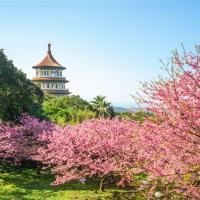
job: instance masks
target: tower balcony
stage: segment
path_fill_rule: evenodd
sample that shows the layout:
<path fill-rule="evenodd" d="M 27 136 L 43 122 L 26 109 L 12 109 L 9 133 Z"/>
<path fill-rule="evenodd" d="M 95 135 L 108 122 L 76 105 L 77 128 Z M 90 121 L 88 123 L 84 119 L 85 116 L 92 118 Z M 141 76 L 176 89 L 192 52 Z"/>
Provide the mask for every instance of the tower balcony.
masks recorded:
<path fill-rule="evenodd" d="M 70 94 L 69 90 L 67 89 L 43 89 L 43 92 L 55 95 L 61 96 Z"/>
<path fill-rule="evenodd" d="M 65 83 L 70 81 L 67 81 L 65 77 L 33 77 L 32 80 L 35 81 L 58 81 L 65 82 Z"/>

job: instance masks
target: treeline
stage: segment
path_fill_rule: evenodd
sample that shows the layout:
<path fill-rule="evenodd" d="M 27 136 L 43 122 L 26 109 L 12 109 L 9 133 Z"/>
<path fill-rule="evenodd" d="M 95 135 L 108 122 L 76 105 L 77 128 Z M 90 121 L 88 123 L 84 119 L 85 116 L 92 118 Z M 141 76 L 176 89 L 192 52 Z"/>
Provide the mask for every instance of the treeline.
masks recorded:
<path fill-rule="evenodd" d="M 37 117 L 41 119 L 47 119 L 51 121 L 60 125 L 73 124 L 79 123 L 86 119 L 97 118 L 103 117 L 106 118 L 111 118 L 115 116 L 114 110 L 111 104 L 107 102 L 104 96 L 96 96 L 92 102 L 84 101 L 80 96 L 70 95 L 71 96 L 58 97 L 46 94 L 44 94 L 39 87 L 34 84 L 31 80 L 27 79 L 26 74 L 16 68 L 11 60 L 9 60 L 4 53 L 3 49 L 0 49 L 0 121 L 11 121 L 18 124 L 21 113 L 26 113 L 32 116 Z"/>
<path fill-rule="evenodd" d="M 86 101 L 77 95 L 70 95 L 62 97 L 58 97 L 48 94 L 44 94 L 38 86 L 34 84 L 31 80 L 27 79 L 26 74 L 19 70 L 14 66 L 12 61 L 7 58 L 2 49 L 0 51 L 0 121 L 11 121 L 17 124 L 22 113 L 26 113 L 34 117 L 41 119 L 45 119 L 60 125 L 75 124 L 80 123 L 87 119 L 96 118 L 110 118 L 117 117 L 120 119 L 135 119 L 143 122 L 144 117 L 148 113 L 141 111 L 134 113 L 130 112 L 118 113 L 115 112 L 113 106 L 106 100 L 105 96 L 101 96 L 99 95 L 93 98 L 91 102 Z"/>
<path fill-rule="evenodd" d="M 49 120 L 55 123 L 60 125 L 75 124 L 80 123 L 85 120 L 87 119 L 104 117 L 105 118 L 113 118 L 115 115 L 114 110 L 111 104 L 110 103 L 106 101 L 104 96 L 98 96 L 93 99 L 92 103 L 82 99 L 80 96 L 76 95 L 71 95 L 62 97 L 58 97 L 50 95 L 45 95 L 45 98 L 43 104 L 43 114 L 44 118 Z"/>

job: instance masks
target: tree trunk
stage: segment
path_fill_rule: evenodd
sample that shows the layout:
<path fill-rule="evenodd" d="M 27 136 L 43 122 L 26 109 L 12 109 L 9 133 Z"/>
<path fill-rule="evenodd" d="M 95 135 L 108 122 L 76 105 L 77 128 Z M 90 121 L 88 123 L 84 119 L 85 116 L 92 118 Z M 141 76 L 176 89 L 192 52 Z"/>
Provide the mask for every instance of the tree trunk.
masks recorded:
<path fill-rule="evenodd" d="M 105 191 L 104 184 L 105 178 L 103 177 L 100 181 L 100 185 L 99 190 L 100 192 L 104 192 Z"/>
<path fill-rule="evenodd" d="M 40 162 L 37 162 L 37 167 L 36 171 L 37 175 L 41 175 L 41 173 L 40 173 L 42 168 L 42 164 L 41 166 Z"/>

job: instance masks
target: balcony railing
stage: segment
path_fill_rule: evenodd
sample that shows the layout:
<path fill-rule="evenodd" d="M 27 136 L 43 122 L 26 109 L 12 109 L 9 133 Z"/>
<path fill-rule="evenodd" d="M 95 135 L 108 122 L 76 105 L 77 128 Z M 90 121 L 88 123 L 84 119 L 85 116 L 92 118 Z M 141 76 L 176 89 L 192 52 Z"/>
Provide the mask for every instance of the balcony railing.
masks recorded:
<path fill-rule="evenodd" d="M 68 82 L 65 77 L 43 77 L 39 76 L 41 77 L 33 77 L 32 80 L 35 81 L 63 81 Z"/>
<path fill-rule="evenodd" d="M 48 88 L 44 87 L 46 88 L 40 88 L 43 90 L 67 90 L 64 88 Z"/>
<path fill-rule="evenodd" d="M 41 77 L 54 78 L 66 78 L 62 76 L 56 76 L 42 75 L 37 75 L 35 76 L 40 78 Z"/>

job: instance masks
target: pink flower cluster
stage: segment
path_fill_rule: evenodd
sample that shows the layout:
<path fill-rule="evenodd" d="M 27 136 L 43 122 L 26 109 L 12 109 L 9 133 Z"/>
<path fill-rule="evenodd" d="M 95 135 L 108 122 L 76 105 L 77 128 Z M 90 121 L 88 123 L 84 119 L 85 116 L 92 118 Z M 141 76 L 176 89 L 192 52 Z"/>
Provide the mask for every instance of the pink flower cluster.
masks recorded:
<path fill-rule="evenodd" d="M 38 147 L 45 146 L 48 142 L 47 137 L 55 128 L 55 126 L 49 122 L 40 120 L 29 116 L 25 114 L 23 114 L 21 118 L 21 123 L 18 125 L 8 124 L 0 124 L 0 159 L 10 161 L 16 163 L 14 164 L 18 164 L 24 159 L 33 159 L 37 155 Z M 45 134 L 45 140 L 43 140 Z"/>
<path fill-rule="evenodd" d="M 132 134 L 139 128 L 139 125 L 133 121 L 122 121 L 115 119 L 111 120 L 107 119 L 91 119 L 93 120 L 86 121 L 81 124 L 74 126 L 69 126 L 55 130 L 49 138 L 51 142 L 48 144 L 47 148 L 40 148 L 38 159 L 43 161 L 43 163 L 52 167 L 52 170 L 57 176 L 54 184 L 61 184 L 75 179 L 79 180 L 83 177 L 89 177 L 93 176 L 100 177 L 106 177 L 110 175 L 117 175 L 121 177 L 119 184 L 124 184 L 124 182 L 132 180 L 132 174 L 141 171 L 138 167 L 137 159 L 136 158 L 138 146 L 136 141 L 138 140 L 137 135 Z"/>
<path fill-rule="evenodd" d="M 143 125 L 143 134 L 141 138 L 141 153 L 144 157 L 146 170 L 152 174 L 152 176 L 161 176 L 180 184 L 187 190 L 188 188 L 188 194 L 194 193 L 195 198 L 200 199 L 200 188 L 196 187 L 194 182 L 200 180 L 200 59 L 199 54 L 195 55 L 191 53 L 185 53 L 183 57 L 181 57 L 175 52 L 172 62 L 176 64 L 176 68 L 166 69 L 170 76 L 170 79 L 153 82 L 147 84 L 143 84 L 143 90 L 147 97 L 145 102 L 150 112 L 154 113 L 156 117 L 153 119 L 147 119 Z M 193 177 L 189 180 L 186 180 L 186 175 Z"/>

